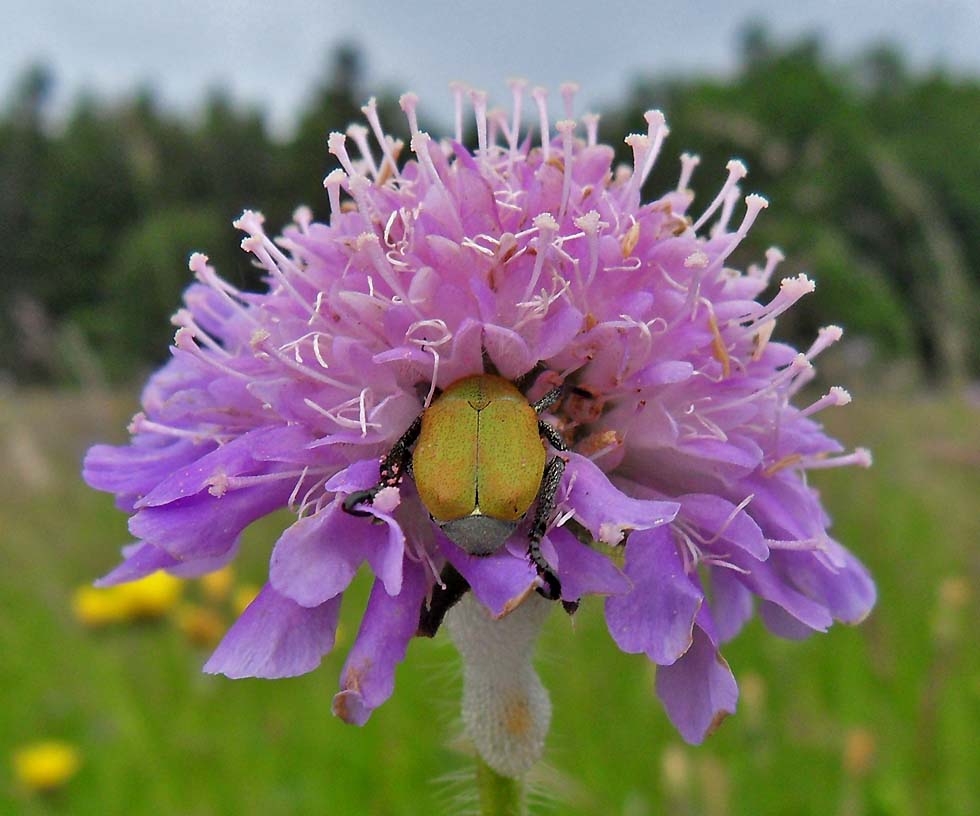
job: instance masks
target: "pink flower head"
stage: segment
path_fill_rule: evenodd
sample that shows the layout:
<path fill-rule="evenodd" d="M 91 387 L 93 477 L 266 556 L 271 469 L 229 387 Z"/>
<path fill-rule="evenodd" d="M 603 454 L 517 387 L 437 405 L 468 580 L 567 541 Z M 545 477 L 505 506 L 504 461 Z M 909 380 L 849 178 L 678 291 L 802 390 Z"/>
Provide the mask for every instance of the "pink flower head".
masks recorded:
<path fill-rule="evenodd" d="M 285 506 L 296 518 L 274 545 L 267 584 L 219 645 L 204 669 L 234 677 L 285 677 L 313 670 L 333 645 L 341 598 L 358 568 L 367 561 L 375 582 L 335 700 L 335 713 L 359 725 L 392 694 L 396 670 L 449 562 L 492 615 L 505 615 L 542 582 L 527 554 L 527 522 L 490 557 L 469 556 L 434 525 L 409 476 L 378 493 L 360 516 L 343 511 L 344 498 L 379 482 L 379 459 L 443 390 L 461 378 L 490 370 L 522 386 L 531 402 L 559 384 L 565 396 L 545 414 L 570 449 L 541 552 L 558 577 L 568 610 L 585 594 L 603 594 L 609 631 L 620 648 L 658 663 L 657 692 L 684 739 L 698 743 L 737 703 L 736 681 L 719 651 L 757 609 L 770 630 L 789 638 L 864 619 L 875 601 L 875 588 L 862 564 L 827 534 L 828 518 L 805 478 L 809 469 L 869 463 L 867 451 L 844 453 L 813 418 L 818 411 L 850 400 L 840 388 L 802 409 L 789 401 L 812 376 L 812 360 L 841 334 L 828 326 L 804 354 L 770 339 L 778 317 L 814 287 L 805 277 L 784 279 L 771 299 L 759 300 L 782 256 L 775 248 L 745 273 L 725 265 L 767 202 L 738 188 L 746 167 L 734 160 L 719 192 L 706 207 L 692 210 L 691 176 L 698 159 L 683 155 L 677 187 L 646 203 L 640 193 L 668 132 L 660 111 L 646 113 L 646 133 L 629 135 L 633 167 L 612 167 L 613 149 L 596 141 L 597 116 L 572 119 L 572 95 L 566 92 L 566 119 L 550 124 L 544 91 L 534 90 L 540 125 L 535 135 L 521 132 L 523 85 L 515 82 L 513 114 L 488 113 L 485 94 L 471 93 L 478 143 L 475 152 L 463 147 L 461 96 L 454 139 L 437 142 L 418 127 L 415 96 L 401 97 L 412 135 L 407 146 L 385 134 L 372 101 L 363 109 L 376 143 L 370 145 L 363 128 L 331 134 L 327 145 L 342 166 L 324 179 L 331 210 L 329 223 L 316 223 L 304 207 L 277 241 L 266 236 L 261 214 L 246 211 L 234 224 L 246 234 L 242 246 L 266 272 L 267 292 L 244 293 L 219 277 L 200 253 L 189 260 L 196 280 L 185 293 L 170 361 L 150 378 L 127 447 L 93 446 L 84 463 L 88 484 L 115 494 L 137 540 L 102 584 L 130 581 L 160 569 L 185 577 L 206 573 L 235 558 L 243 530 L 256 519 Z M 622 570 L 607 555 L 612 548 L 625 551 Z"/>

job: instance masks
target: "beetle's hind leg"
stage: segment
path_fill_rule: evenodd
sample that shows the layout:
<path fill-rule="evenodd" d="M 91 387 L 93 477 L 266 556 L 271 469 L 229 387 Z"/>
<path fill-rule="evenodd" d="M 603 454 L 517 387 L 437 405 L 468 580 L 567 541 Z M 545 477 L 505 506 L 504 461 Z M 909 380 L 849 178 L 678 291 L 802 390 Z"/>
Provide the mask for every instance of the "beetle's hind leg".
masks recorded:
<path fill-rule="evenodd" d="M 550 600 L 558 599 L 561 595 L 561 582 L 542 554 L 540 548 L 540 543 L 547 529 L 549 519 L 554 508 L 555 498 L 565 467 L 565 460 L 558 455 L 550 460 L 544 471 L 536 512 L 529 536 L 528 556 L 546 585 L 537 588 L 538 593 Z"/>
<path fill-rule="evenodd" d="M 343 501 L 343 509 L 351 514 L 365 516 L 370 514 L 355 508 L 357 504 L 372 503 L 375 496 L 384 488 L 397 486 L 411 467 L 411 448 L 421 432 L 422 415 L 419 415 L 388 452 L 380 459 L 380 477 L 378 483 L 373 487 L 351 493 Z"/>

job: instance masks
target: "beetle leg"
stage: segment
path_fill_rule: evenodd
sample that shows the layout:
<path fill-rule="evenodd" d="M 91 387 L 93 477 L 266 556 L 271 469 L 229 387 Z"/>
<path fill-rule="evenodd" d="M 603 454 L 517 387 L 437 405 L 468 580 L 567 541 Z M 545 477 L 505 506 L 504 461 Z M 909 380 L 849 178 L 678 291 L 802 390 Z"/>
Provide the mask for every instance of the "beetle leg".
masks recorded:
<path fill-rule="evenodd" d="M 343 500 L 343 509 L 351 514 L 364 516 L 369 514 L 356 509 L 356 505 L 363 503 L 371 503 L 378 492 L 384 488 L 398 485 L 410 467 L 411 459 L 411 447 L 417 439 L 421 431 L 422 415 L 420 414 L 386 454 L 380 459 L 380 481 L 373 487 L 351 493 Z"/>
<path fill-rule="evenodd" d="M 559 579 L 545 559 L 540 550 L 540 543 L 547 529 L 549 519 L 554 508 L 555 498 L 565 467 L 565 460 L 557 456 L 550 461 L 545 469 L 534 519 L 529 535 L 528 555 L 546 585 L 538 588 L 537 592 L 547 599 L 554 600 L 561 596 L 561 585 Z"/>
<path fill-rule="evenodd" d="M 567 446 L 559 431 L 553 426 L 543 420 L 539 420 L 538 424 L 539 432 L 557 451 L 567 451 Z"/>
<path fill-rule="evenodd" d="M 547 393 L 532 405 L 536 413 L 540 413 L 553 405 L 560 399 L 563 393 L 563 386 L 558 386 Z"/>
<path fill-rule="evenodd" d="M 417 635 L 431 638 L 435 636 L 448 610 L 458 602 L 469 588 L 468 581 L 448 562 L 441 572 L 440 577 L 441 585 L 435 586 L 430 603 L 423 602 L 420 612 Z"/>

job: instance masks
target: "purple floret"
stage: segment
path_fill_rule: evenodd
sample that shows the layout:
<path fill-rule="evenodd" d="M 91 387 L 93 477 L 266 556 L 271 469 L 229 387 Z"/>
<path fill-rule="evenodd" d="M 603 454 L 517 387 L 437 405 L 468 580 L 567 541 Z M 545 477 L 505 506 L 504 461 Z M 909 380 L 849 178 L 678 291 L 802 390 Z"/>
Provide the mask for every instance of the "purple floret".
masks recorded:
<path fill-rule="evenodd" d="M 544 135 L 522 138 L 519 116 L 487 115 L 484 95 L 473 96 L 479 146 L 471 152 L 456 138 L 437 143 L 418 127 L 415 96 L 401 98 L 412 135 L 408 148 L 384 134 L 373 101 L 363 108 L 378 146 L 371 148 L 361 127 L 350 129 L 356 159 L 344 134 L 331 134 L 328 148 L 342 166 L 324 180 L 331 211 L 329 223 L 316 223 L 304 207 L 277 241 L 266 236 L 261 215 L 247 210 L 234 224 L 247 234 L 241 245 L 266 272 L 267 291 L 246 294 L 220 278 L 200 253 L 189 261 L 196 280 L 185 293 L 170 361 L 149 380 L 128 447 L 94 446 L 83 471 L 90 485 L 115 494 L 137 541 L 103 583 L 133 580 L 161 568 L 183 577 L 208 572 L 234 558 L 246 526 L 282 507 L 296 516 L 272 549 L 268 583 L 222 641 L 204 669 L 232 677 L 285 677 L 312 671 L 333 646 L 342 594 L 365 562 L 375 581 L 333 708 L 347 722 L 362 724 L 394 691 L 394 674 L 448 563 L 494 616 L 507 615 L 542 583 L 527 555 L 527 520 L 501 550 L 486 558 L 467 555 L 432 522 L 409 478 L 377 495 L 363 517 L 343 512 L 344 497 L 376 485 L 381 457 L 439 392 L 458 379 L 492 368 L 505 378 L 526 382 L 531 402 L 562 383 L 565 397 L 546 414 L 571 449 L 541 552 L 558 575 L 570 611 L 584 594 L 605 595 L 607 627 L 619 647 L 658 663 L 656 691 L 684 739 L 697 743 L 737 705 L 737 685 L 719 650 L 758 610 L 767 627 L 790 638 L 864 619 L 876 599 L 866 568 L 827 534 L 829 520 L 805 477 L 808 469 L 871 463 L 866 450 L 846 454 L 812 417 L 851 398 L 839 387 L 807 407 L 794 407 L 790 400 L 813 376 L 812 360 L 841 335 L 829 326 L 805 353 L 770 340 L 777 318 L 814 287 L 804 276 L 783 280 L 772 298 L 760 300 L 783 256 L 772 248 L 762 265 L 740 272 L 725 265 L 767 202 L 749 194 L 736 224 L 745 166 L 733 160 L 724 185 L 706 209 L 692 213 L 689 182 L 698 159 L 684 155 L 677 188 L 644 203 L 640 193 L 668 131 L 659 111 L 646 113 L 647 133 L 629 136 L 633 167 L 613 167 L 613 149 L 596 141 L 597 116 L 561 120 L 550 133 L 544 94 L 535 92 Z M 514 83 L 515 110 L 519 112 L 524 86 Z"/>

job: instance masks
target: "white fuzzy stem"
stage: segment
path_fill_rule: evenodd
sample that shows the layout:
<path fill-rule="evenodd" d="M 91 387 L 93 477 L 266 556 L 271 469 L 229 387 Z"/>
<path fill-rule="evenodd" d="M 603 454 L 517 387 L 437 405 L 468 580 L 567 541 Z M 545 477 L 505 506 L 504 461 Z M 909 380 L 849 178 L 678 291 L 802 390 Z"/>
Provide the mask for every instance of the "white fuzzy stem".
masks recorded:
<path fill-rule="evenodd" d="M 447 615 L 446 624 L 451 637 L 462 657 L 464 677 L 462 711 L 465 731 L 488 766 L 504 776 L 521 777 L 541 758 L 551 717 L 551 704 L 548 694 L 532 665 L 535 643 L 551 604 L 533 593 L 516 609 L 502 619 L 494 620 L 470 592 Z"/>

